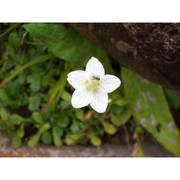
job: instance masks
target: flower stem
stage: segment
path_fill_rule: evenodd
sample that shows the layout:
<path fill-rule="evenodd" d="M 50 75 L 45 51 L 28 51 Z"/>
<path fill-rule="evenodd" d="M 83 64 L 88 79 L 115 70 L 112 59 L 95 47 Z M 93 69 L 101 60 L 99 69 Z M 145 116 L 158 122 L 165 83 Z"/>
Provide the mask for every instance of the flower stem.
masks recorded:
<path fill-rule="evenodd" d="M 61 95 L 66 84 L 67 74 L 69 70 L 70 69 L 66 70 L 62 73 L 60 78 L 54 88 L 53 88 L 49 98 L 47 102 L 43 108 L 41 109 L 41 113 L 44 113 L 46 110 L 51 104 L 56 97 L 56 101 L 54 102 L 57 102 L 61 96 Z"/>

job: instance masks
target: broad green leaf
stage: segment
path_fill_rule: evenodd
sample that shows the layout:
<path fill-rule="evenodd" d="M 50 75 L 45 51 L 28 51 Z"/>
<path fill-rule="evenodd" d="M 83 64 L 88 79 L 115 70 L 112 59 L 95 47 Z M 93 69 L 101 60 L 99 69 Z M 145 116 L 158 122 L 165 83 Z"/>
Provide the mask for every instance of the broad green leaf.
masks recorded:
<path fill-rule="evenodd" d="M 0 117 L 3 121 L 7 121 L 9 118 L 8 111 L 7 113 L 6 109 L 2 108 L 0 108 Z"/>
<path fill-rule="evenodd" d="M 76 109 L 75 112 L 77 119 L 80 119 L 78 120 L 84 121 L 84 114 L 82 109 Z"/>
<path fill-rule="evenodd" d="M 21 84 L 19 83 L 17 82 L 19 81 L 12 81 L 8 83 L 3 87 L 7 95 L 8 95 L 9 101 L 8 105 L 12 106 L 11 107 L 11 108 L 16 109 L 19 107 L 24 105 L 27 104 L 27 100 L 24 95 L 24 90 Z"/>
<path fill-rule="evenodd" d="M 27 82 L 30 83 L 30 87 L 32 91 L 32 92 L 36 92 L 39 91 L 39 90 L 41 86 L 41 76 L 38 74 L 32 74 L 27 77 Z"/>
<path fill-rule="evenodd" d="M 69 133 L 71 134 L 67 134 L 65 138 L 65 143 L 68 145 L 73 145 L 77 143 L 80 139 L 81 138 L 83 137 L 83 133 Z"/>
<path fill-rule="evenodd" d="M 32 117 L 35 122 L 41 124 L 43 123 L 43 119 L 41 113 L 39 112 L 33 112 Z"/>
<path fill-rule="evenodd" d="M 8 105 L 10 102 L 8 95 L 4 89 L 5 88 L 0 88 L 0 101 L 2 101 Z"/>
<path fill-rule="evenodd" d="M 80 128 L 78 123 L 79 122 L 74 120 L 71 125 L 70 128 L 70 129 L 73 133 L 77 133 L 80 129 Z"/>
<path fill-rule="evenodd" d="M 12 114 L 10 118 L 10 122 L 11 120 L 12 124 L 17 125 L 21 124 L 21 121 L 22 123 L 24 119 L 19 115 L 17 114 Z"/>
<path fill-rule="evenodd" d="M 18 33 L 13 32 L 9 34 L 8 41 L 9 45 L 14 48 L 15 51 L 17 51 L 20 46 L 21 42 L 21 38 L 16 34 Z"/>
<path fill-rule="evenodd" d="M 42 134 L 48 130 L 49 130 L 51 126 L 50 125 L 49 123 L 44 123 L 46 124 L 43 124 L 41 128 L 40 128 L 38 133 L 41 135 Z"/>
<path fill-rule="evenodd" d="M 71 97 L 70 93 L 68 93 L 65 89 L 62 91 L 61 98 L 65 101 L 70 102 L 71 101 Z"/>
<path fill-rule="evenodd" d="M 114 114 L 119 114 L 123 112 L 125 108 L 124 106 L 120 106 L 116 104 L 112 104 L 111 107 L 111 112 Z"/>
<path fill-rule="evenodd" d="M 109 60 L 105 52 L 82 36 L 77 32 L 71 28 L 69 27 L 64 27 L 63 25 L 55 24 L 34 24 L 30 23 L 32 24 L 26 24 L 22 26 L 29 32 L 31 36 L 41 43 L 43 45 L 47 47 L 53 54 L 61 59 L 62 59 L 69 62 L 77 67 L 82 67 L 90 58 L 90 57 L 94 56 L 98 58 L 102 61 L 104 66 L 105 66 L 107 71 L 112 71 L 109 61 Z"/>
<path fill-rule="evenodd" d="M 33 111 L 38 110 L 39 110 L 39 106 L 41 101 L 41 97 L 37 96 L 32 96 L 34 97 L 29 97 L 29 107 L 28 105 L 29 110 Z"/>
<path fill-rule="evenodd" d="M 17 129 L 16 133 L 17 137 L 22 138 L 23 138 L 24 134 L 24 124 L 21 124 L 19 128 Z"/>
<path fill-rule="evenodd" d="M 12 81 L 8 83 L 7 82 L 6 86 L 2 87 L 4 88 L 6 92 L 10 99 L 11 98 L 18 97 L 16 96 L 22 93 L 22 88 L 20 84 L 16 81 Z"/>
<path fill-rule="evenodd" d="M 52 143 L 52 136 L 50 132 L 47 131 L 43 133 L 41 137 L 41 139 L 43 143 L 48 145 Z"/>
<path fill-rule="evenodd" d="M 101 120 L 101 122 L 106 133 L 110 134 L 111 135 L 115 134 L 117 130 L 117 128 L 112 124 L 108 122 L 103 120 L 102 122 Z"/>
<path fill-rule="evenodd" d="M 134 117 L 138 124 L 140 124 L 163 146 L 168 150 L 175 155 L 180 155 L 180 135 L 170 111 L 164 94 L 163 90 L 161 86 L 150 82 L 144 79 L 130 70 L 123 68 L 122 72 L 122 76 L 124 85 L 124 92 L 127 99 L 128 97 L 129 106 L 132 111 Z"/>
<path fill-rule="evenodd" d="M 38 134 L 36 134 L 30 138 L 28 142 L 28 146 L 33 147 L 34 147 L 38 144 L 40 137 L 40 135 Z"/>
<path fill-rule="evenodd" d="M 123 125 L 130 119 L 131 115 L 131 111 L 128 109 L 125 110 L 125 111 L 119 114 L 115 114 L 111 113 L 111 120 L 113 124 L 119 127 Z"/>
<path fill-rule="evenodd" d="M 109 94 L 110 99 L 112 103 L 117 105 L 120 106 L 126 106 L 128 103 L 126 98 L 122 97 L 121 93 L 120 95 L 121 91 L 117 90 L 114 92 Z"/>
<path fill-rule="evenodd" d="M 65 112 L 60 112 L 59 114 L 58 112 L 57 119 L 57 126 L 61 128 L 66 128 L 68 125 L 70 121 L 68 117 Z"/>
<path fill-rule="evenodd" d="M 12 138 L 11 145 L 13 148 L 17 148 L 21 146 L 22 140 L 21 138 L 17 136 L 13 136 Z"/>
<path fill-rule="evenodd" d="M 87 136 L 90 138 L 91 143 L 95 146 L 100 146 L 102 143 L 101 139 L 97 136 L 96 137 L 95 133 L 91 133 Z"/>
<path fill-rule="evenodd" d="M 52 136 L 53 134 L 53 141 L 55 145 L 55 146 L 59 147 L 62 146 L 63 143 L 58 132 L 58 130 L 55 126 L 53 129 Z"/>
<path fill-rule="evenodd" d="M 179 108 L 180 106 L 180 91 L 176 91 L 168 89 L 165 90 L 165 91 L 167 98 L 169 104 L 171 108 Z"/>

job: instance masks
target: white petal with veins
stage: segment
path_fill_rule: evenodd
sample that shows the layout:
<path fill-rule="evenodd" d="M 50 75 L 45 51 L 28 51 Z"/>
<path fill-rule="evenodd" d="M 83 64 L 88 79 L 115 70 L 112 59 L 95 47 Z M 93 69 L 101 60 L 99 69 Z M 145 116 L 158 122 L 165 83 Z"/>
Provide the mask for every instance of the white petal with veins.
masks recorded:
<path fill-rule="evenodd" d="M 86 106 L 92 102 L 93 98 L 93 93 L 90 91 L 88 91 L 84 89 L 78 90 L 76 89 L 73 94 L 72 97 L 71 102 L 73 107 L 76 108 L 81 108 Z"/>
<path fill-rule="evenodd" d="M 69 73 L 67 79 L 70 84 L 75 88 L 75 90 L 72 96 L 71 102 L 73 107 L 76 108 L 81 108 L 86 106 L 90 104 L 90 105 L 93 109 L 99 113 L 103 113 L 106 111 L 108 104 L 108 93 L 112 92 L 113 91 L 119 87 L 121 83 L 121 80 L 117 77 L 113 75 L 105 75 L 105 71 L 103 66 L 97 58 L 93 57 L 87 62 L 86 69 L 85 71 L 80 70 L 74 71 Z"/>
<path fill-rule="evenodd" d="M 121 83 L 120 79 L 113 75 L 108 75 L 108 74 L 104 76 L 101 81 L 101 85 L 106 92 L 109 93 L 113 91 L 119 87 Z"/>
<path fill-rule="evenodd" d="M 74 71 L 70 72 L 67 76 L 68 76 L 67 80 L 69 83 L 70 84 L 76 89 L 80 88 L 79 89 L 83 87 L 81 86 L 84 86 L 86 78 L 84 77 L 86 77 L 85 74 L 86 74 L 85 71 L 79 70 Z"/>
<path fill-rule="evenodd" d="M 97 90 L 99 91 L 94 92 L 94 94 L 92 102 L 90 104 L 93 109 L 99 113 L 104 113 L 106 110 L 108 103 L 108 96 L 106 92 L 106 91 L 101 88 L 99 89 Z"/>
<path fill-rule="evenodd" d="M 97 58 L 93 57 L 88 61 L 88 62 L 86 66 L 86 70 L 85 70 L 89 75 L 96 76 L 100 78 L 101 78 L 103 77 L 105 73 L 103 65 L 101 63 Z"/>

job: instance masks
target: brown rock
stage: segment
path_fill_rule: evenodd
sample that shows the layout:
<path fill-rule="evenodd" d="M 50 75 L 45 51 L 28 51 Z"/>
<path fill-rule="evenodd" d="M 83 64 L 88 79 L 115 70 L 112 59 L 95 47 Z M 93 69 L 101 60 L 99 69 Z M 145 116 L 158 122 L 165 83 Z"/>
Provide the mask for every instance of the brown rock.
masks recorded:
<path fill-rule="evenodd" d="M 176 23 L 136 23 L 93 23 L 91 24 L 72 24 L 73 27 L 94 42 L 103 48 L 107 53 L 121 65 L 126 66 L 134 70 L 141 75 L 146 78 L 150 80 L 161 84 L 167 87 L 174 89 L 180 90 L 180 24 Z"/>

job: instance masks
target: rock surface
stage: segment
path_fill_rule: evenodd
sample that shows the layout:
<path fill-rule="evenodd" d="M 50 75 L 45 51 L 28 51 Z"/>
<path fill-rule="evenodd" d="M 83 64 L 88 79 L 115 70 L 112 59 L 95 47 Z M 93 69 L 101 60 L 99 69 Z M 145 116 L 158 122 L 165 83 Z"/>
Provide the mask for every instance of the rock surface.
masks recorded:
<path fill-rule="evenodd" d="M 131 68 L 144 77 L 150 80 L 163 85 L 169 88 L 180 90 L 180 28 L 180 24 L 176 23 L 142 23 L 117 23 L 119 24 L 111 23 L 94 23 L 88 24 L 82 23 L 84 24 L 71 24 L 75 29 L 81 33 L 101 47 L 114 59 L 120 64 Z"/>
<path fill-rule="evenodd" d="M 38 145 L 37 147 L 33 148 L 28 147 L 24 145 L 21 147 L 17 149 L 12 148 L 10 145 L 10 141 L 8 137 L 4 134 L 0 132 L 0 157 L 131 157 L 134 153 L 135 155 L 136 151 L 133 144 L 128 146 L 127 145 L 117 144 L 109 144 L 107 143 L 99 147 L 87 146 L 83 145 L 67 146 L 63 146 L 59 148 L 52 146 Z M 157 144 L 150 142 L 144 142 L 142 146 L 144 153 L 145 157 L 172 157 L 172 155 L 164 149 Z"/>

